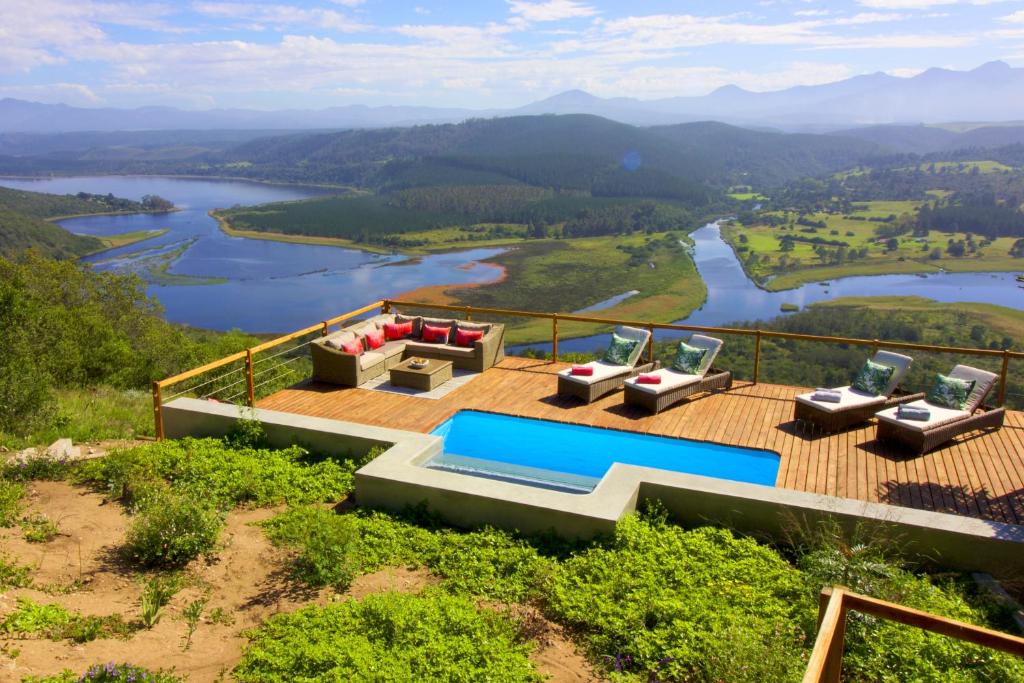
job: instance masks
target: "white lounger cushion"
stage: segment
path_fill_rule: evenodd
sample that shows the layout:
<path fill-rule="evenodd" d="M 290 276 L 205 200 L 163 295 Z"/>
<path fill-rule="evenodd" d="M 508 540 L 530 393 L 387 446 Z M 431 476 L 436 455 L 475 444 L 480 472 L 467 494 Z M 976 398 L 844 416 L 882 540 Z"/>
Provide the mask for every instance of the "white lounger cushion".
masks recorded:
<path fill-rule="evenodd" d="M 698 334 L 692 334 L 687 344 L 693 347 L 707 350 L 698 368 L 698 375 L 702 376 L 706 374 L 716 359 L 723 345 L 722 340 Z"/>
<path fill-rule="evenodd" d="M 571 375 L 571 368 L 564 369 L 558 373 L 567 379 L 567 380 L 587 385 L 614 377 L 629 374 L 632 370 L 631 366 L 621 365 L 617 365 L 598 360 L 587 363 L 584 365 L 595 369 L 592 376 L 579 375 Z"/>
<path fill-rule="evenodd" d="M 661 384 L 646 384 L 638 383 L 636 378 L 625 379 L 625 383 L 637 390 L 654 395 L 658 395 L 667 391 L 698 382 L 702 379 L 702 375 L 690 374 L 686 374 L 667 368 L 663 368 L 646 374 L 661 376 Z"/>
<path fill-rule="evenodd" d="M 882 396 L 876 396 L 845 386 L 834 389 L 841 394 L 841 400 L 837 403 L 811 400 L 812 392 L 798 395 L 795 400 L 804 404 L 829 413 L 876 404 L 883 405 L 887 399 Z"/>
<path fill-rule="evenodd" d="M 877 413 L 878 419 L 909 429 L 917 431 L 924 431 L 928 428 L 953 420 L 965 418 L 971 414 L 967 411 L 948 408 L 933 405 L 922 399 L 911 402 L 905 405 L 928 409 L 931 414 L 930 420 L 925 421 L 898 419 L 896 416 L 898 408 L 890 408 Z"/>
<path fill-rule="evenodd" d="M 899 387 L 906 375 L 912 363 L 912 359 L 908 356 L 889 351 L 879 350 L 872 356 L 872 361 L 876 363 L 895 368 L 884 393 L 888 397 Z"/>
<path fill-rule="evenodd" d="M 645 351 L 651 335 L 647 330 L 621 325 L 616 327 L 614 331 L 616 335 L 623 338 L 637 341 L 638 343 L 630 354 L 628 361 L 630 367 L 635 366 L 641 355 Z"/>

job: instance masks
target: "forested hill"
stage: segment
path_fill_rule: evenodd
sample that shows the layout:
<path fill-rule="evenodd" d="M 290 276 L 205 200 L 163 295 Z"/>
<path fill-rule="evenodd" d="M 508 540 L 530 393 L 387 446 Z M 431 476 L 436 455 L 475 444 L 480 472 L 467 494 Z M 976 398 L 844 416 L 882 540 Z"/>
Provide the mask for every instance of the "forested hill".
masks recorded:
<path fill-rule="evenodd" d="M 44 219 L 70 215 L 168 210 L 173 208 L 173 204 L 155 196 L 145 197 L 143 203 L 109 195 L 98 195 L 83 193 L 72 195 L 55 195 L 0 187 L 0 255 L 9 257 L 33 247 L 43 254 L 58 259 L 75 257 L 101 249 L 104 243 L 93 237 L 75 235 Z"/>
<path fill-rule="evenodd" d="M 103 245 L 97 238 L 72 234 L 59 226 L 38 218 L 19 213 L 0 205 L 0 256 L 11 257 L 27 249 L 32 248 L 49 257 L 61 259 L 76 257 L 100 249 Z"/>
<path fill-rule="evenodd" d="M 129 154 L 114 144 L 34 155 L 0 156 L 0 173 L 160 173 L 232 176 L 290 181 L 345 184 L 380 189 L 399 189 L 418 186 L 518 183 L 611 195 L 656 196 L 688 200 L 696 193 L 723 188 L 735 183 L 773 184 L 812 173 L 838 171 L 878 154 L 882 149 L 873 142 L 823 135 L 795 135 L 751 130 L 715 123 L 693 123 L 653 128 L 636 127 L 589 115 L 544 115 L 471 120 L 457 124 L 293 134 L 258 138 L 232 145 L 211 145 L 198 139 L 190 145 L 186 135 L 176 137 L 172 146 L 148 145 L 136 133 L 135 145 L 146 150 L 145 155 Z"/>

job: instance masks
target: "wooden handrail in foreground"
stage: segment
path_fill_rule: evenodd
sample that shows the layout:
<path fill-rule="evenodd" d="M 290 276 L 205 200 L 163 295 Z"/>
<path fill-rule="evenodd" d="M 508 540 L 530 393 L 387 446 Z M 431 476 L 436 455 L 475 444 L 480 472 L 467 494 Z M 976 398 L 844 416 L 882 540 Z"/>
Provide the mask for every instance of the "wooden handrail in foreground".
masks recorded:
<path fill-rule="evenodd" d="M 688 331 L 724 335 L 754 337 L 753 382 L 758 383 L 762 353 L 762 339 L 773 339 L 827 343 L 927 352 L 951 353 L 961 355 L 988 357 L 999 357 L 1002 361 L 998 402 L 1001 407 L 1005 402 L 1009 360 L 1024 358 L 1024 353 L 1015 351 L 941 346 L 904 342 L 871 340 L 855 338 L 805 334 L 746 328 L 730 328 L 616 319 L 567 313 L 542 312 L 460 305 L 434 304 L 388 299 L 378 301 L 310 326 L 276 338 L 203 365 L 153 383 L 154 418 L 157 438 L 163 438 L 162 407 L 163 389 L 240 360 L 245 360 L 247 402 L 252 406 L 255 401 L 253 386 L 253 355 L 318 331 L 325 336 L 329 327 L 378 309 L 385 313 L 393 312 L 395 306 L 432 309 L 459 313 L 469 319 L 476 315 L 546 319 L 551 321 L 552 360 L 557 361 L 559 353 L 559 321 L 580 322 L 606 326 L 625 325 L 652 331 L 651 343 L 647 351 L 649 358 L 653 358 L 653 331 L 658 330 Z"/>
<path fill-rule="evenodd" d="M 819 602 L 819 625 L 817 637 L 803 679 L 803 683 L 839 683 L 845 639 L 846 616 L 849 611 L 857 611 L 997 650 L 1024 657 L 1024 639 L 1016 636 L 848 591 L 842 587 L 826 588 L 821 591 Z"/>

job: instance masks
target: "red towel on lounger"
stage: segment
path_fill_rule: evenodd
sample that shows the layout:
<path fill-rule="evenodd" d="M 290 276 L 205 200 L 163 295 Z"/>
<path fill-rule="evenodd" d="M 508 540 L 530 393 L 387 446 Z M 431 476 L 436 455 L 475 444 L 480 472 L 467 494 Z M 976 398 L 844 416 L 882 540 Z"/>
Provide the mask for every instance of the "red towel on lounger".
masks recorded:
<path fill-rule="evenodd" d="M 661 375 L 645 374 L 640 374 L 637 379 L 637 384 L 660 384 L 662 380 Z"/>
<path fill-rule="evenodd" d="M 571 375 L 584 376 L 593 376 L 594 368 L 590 366 L 573 366 L 571 370 Z"/>

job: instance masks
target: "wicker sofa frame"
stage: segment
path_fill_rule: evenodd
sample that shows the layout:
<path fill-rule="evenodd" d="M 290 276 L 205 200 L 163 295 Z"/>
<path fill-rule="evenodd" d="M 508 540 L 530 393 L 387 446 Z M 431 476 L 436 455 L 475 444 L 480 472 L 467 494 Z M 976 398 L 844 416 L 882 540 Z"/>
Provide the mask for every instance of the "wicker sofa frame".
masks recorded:
<path fill-rule="evenodd" d="M 729 390 L 732 385 L 732 375 L 730 371 L 725 371 L 714 368 L 710 368 L 703 378 L 697 381 L 659 393 L 646 392 L 630 384 L 625 384 L 624 395 L 624 403 L 641 407 L 654 414 L 658 413 L 684 400 L 690 396 L 698 393 Z"/>
<path fill-rule="evenodd" d="M 361 367 L 359 356 L 336 349 L 326 344 L 326 337 L 312 341 L 309 345 L 313 366 L 312 381 L 356 387 L 387 372 L 404 360 L 412 356 L 451 361 L 455 368 L 478 372 L 482 372 L 504 359 L 504 325 L 499 323 L 486 323 L 491 327 L 483 338 L 474 342 L 473 353 L 457 354 L 446 353 L 446 345 L 419 344 L 415 338 L 387 344 L 404 344 L 402 351 L 386 357 L 381 361 L 366 368 Z M 356 330 L 373 321 L 385 319 L 391 317 L 381 315 L 349 325 L 339 331 Z"/>
<path fill-rule="evenodd" d="M 896 443 L 917 454 L 922 455 L 953 439 L 957 436 L 977 430 L 997 430 L 1002 427 L 1005 416 L 1005 408 L 989 408 L 983 407 L 968 417 L 955 418 L 932 426 L 924 430 L 907 429 L 883 420 L 878 420 L 877 440 Z"/>
<path fill-rule="evenodd" d="M 831 412 L 816 409 L 799 401 L 794 401 L 794 419 L 800 426 L 806 426 L 829 433 L 837 432 L 868 421 L 878 412 L 905 403 L 925 398 L 925 393 L 895 393 L 882 403 L 874 403 Z"/>
<path fill-rule="evenodd" d="M 558 376 L 557 391 L 559 395 L 576 397 L 589 404 L 601 397 L 623 387 L 625 379 L 635 377 L 640 374 L 652 371 L 660 367 L 660 360 L 641 365 L 633 366 L 630 370 L 621 374 L 588 384 L 573 381 L 562 374 Z"/>

